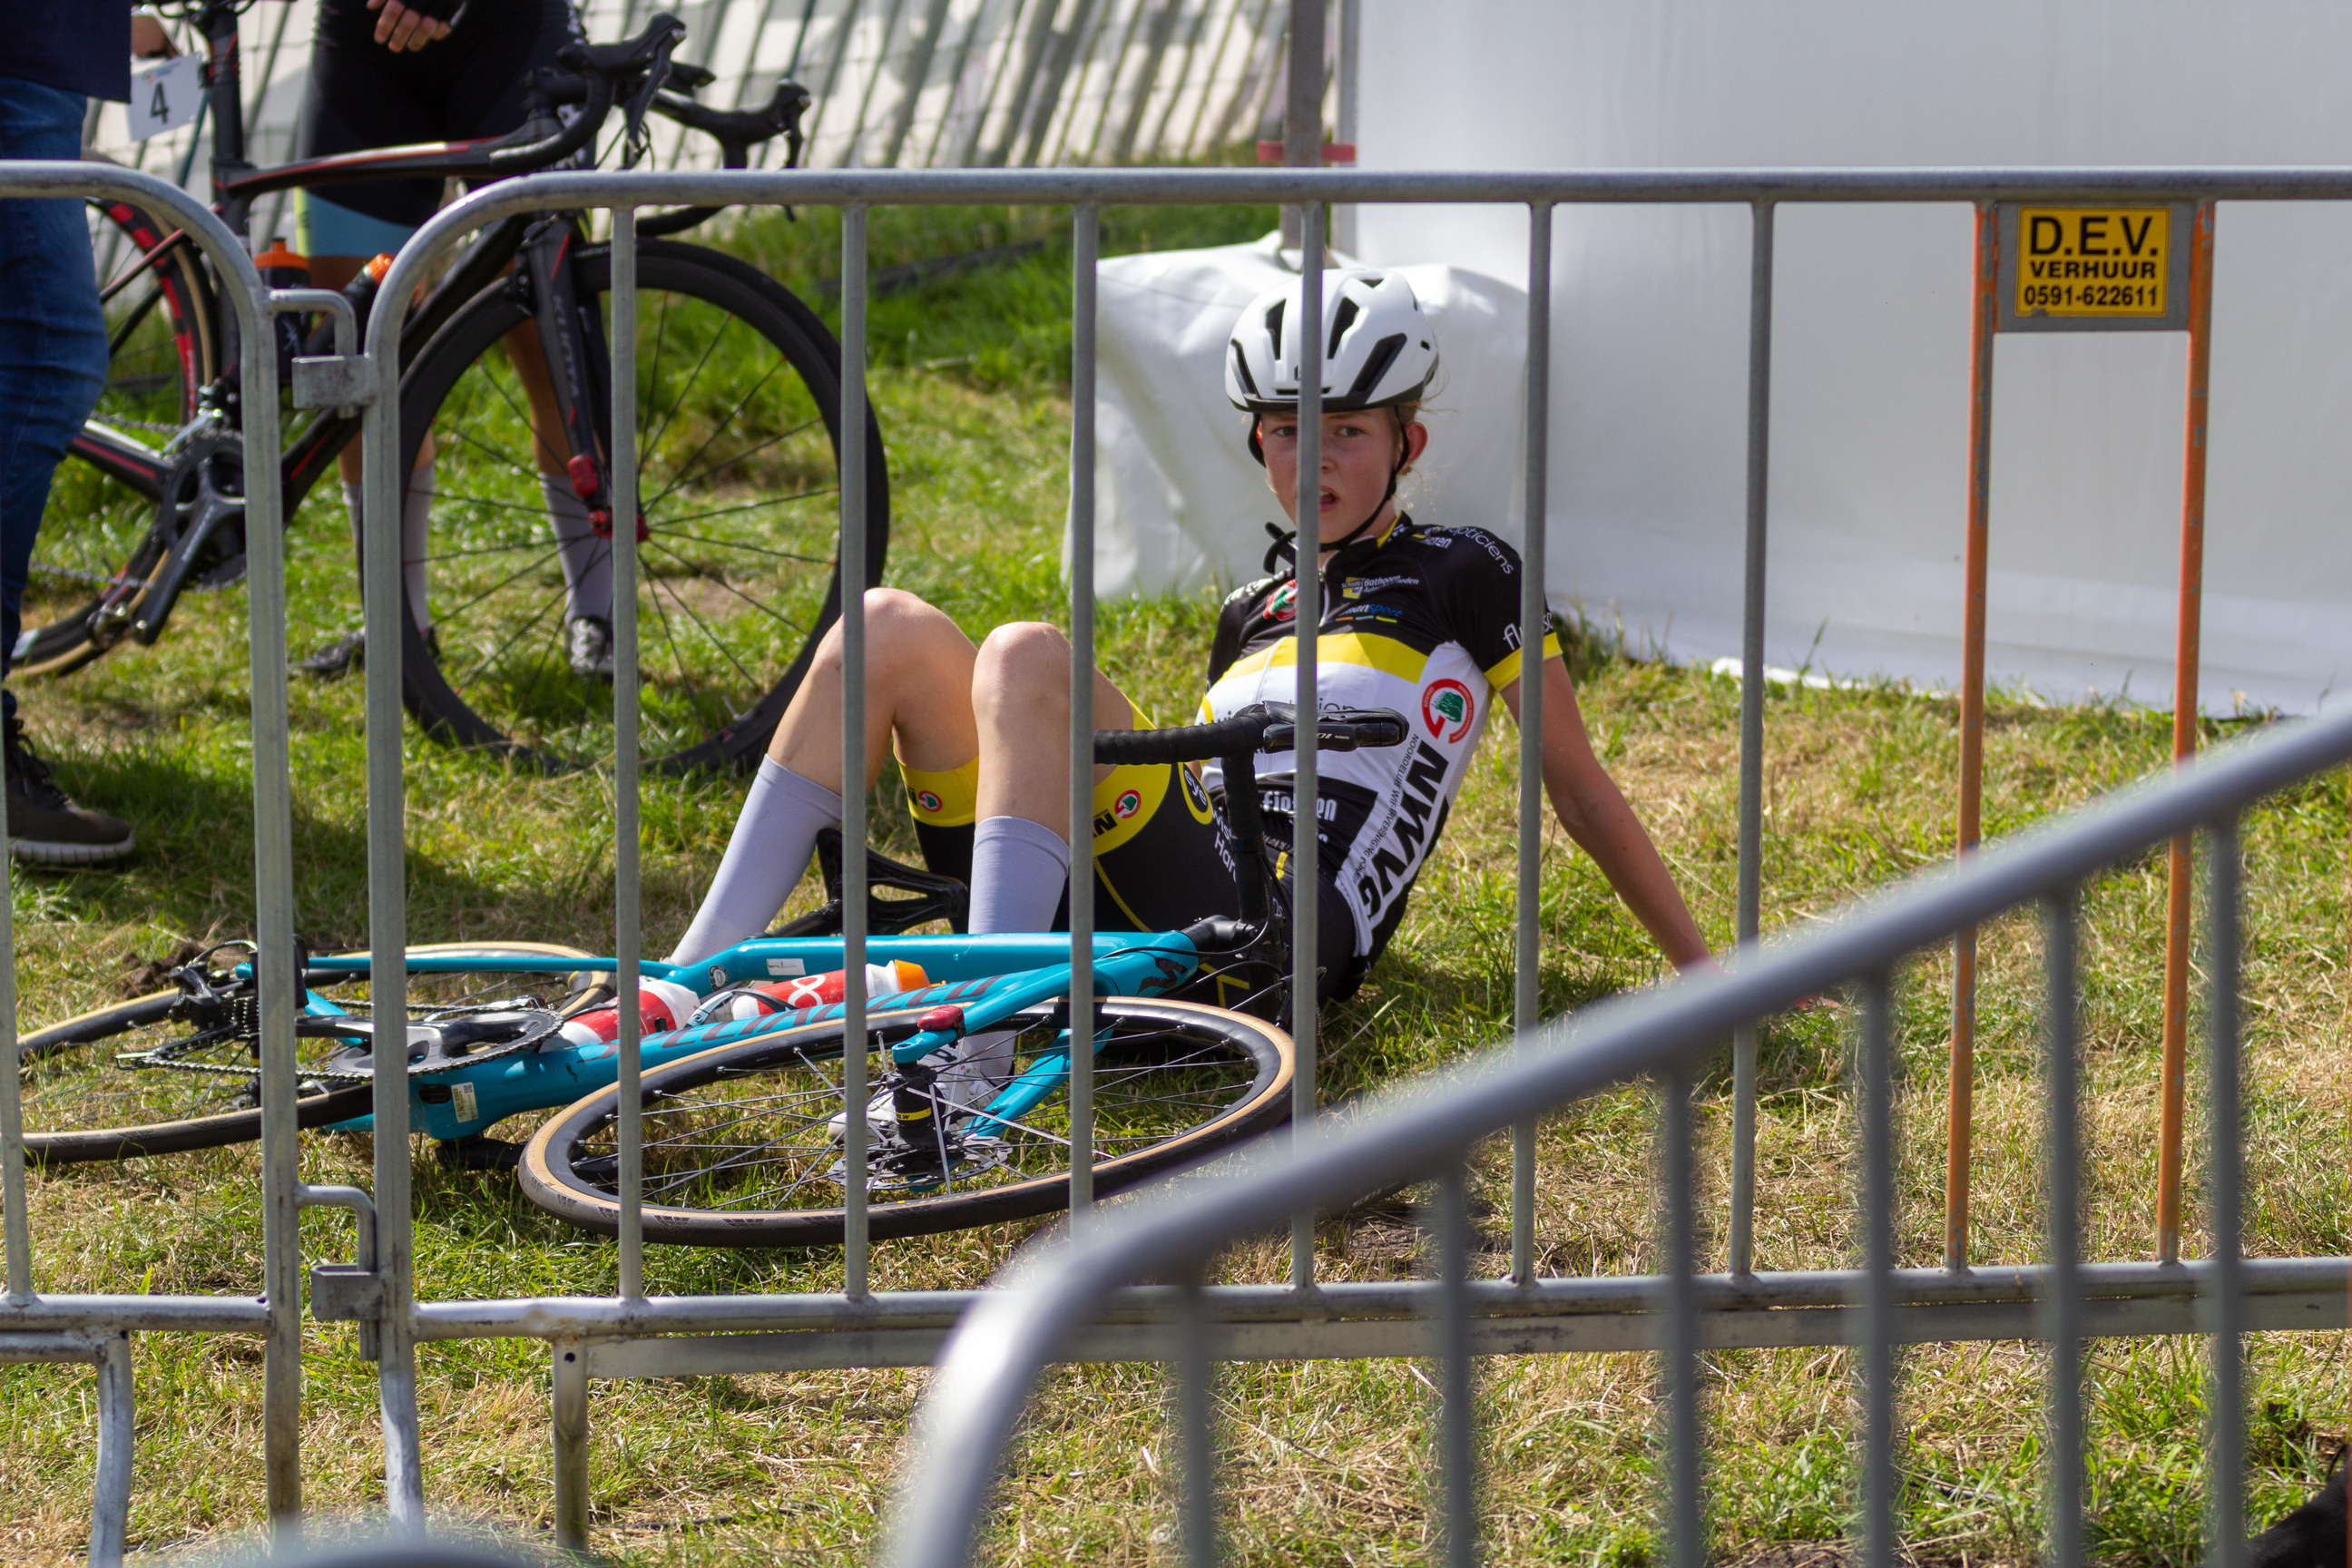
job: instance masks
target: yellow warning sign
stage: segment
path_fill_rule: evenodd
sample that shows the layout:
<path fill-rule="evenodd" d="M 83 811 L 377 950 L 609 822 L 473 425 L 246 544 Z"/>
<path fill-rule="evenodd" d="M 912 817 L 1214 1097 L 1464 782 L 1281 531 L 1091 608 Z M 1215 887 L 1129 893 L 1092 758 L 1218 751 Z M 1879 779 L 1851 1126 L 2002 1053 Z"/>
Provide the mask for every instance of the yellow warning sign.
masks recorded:
<path fill-rule="evenodd" d="M 2020 317 L 2161 318 L 2168 314 L 2168 284 L 2172 253 L 2171 208 L 2163 205 L 2138 207 L 2021 207 L 2018 212 L 2015 313 Z"/>

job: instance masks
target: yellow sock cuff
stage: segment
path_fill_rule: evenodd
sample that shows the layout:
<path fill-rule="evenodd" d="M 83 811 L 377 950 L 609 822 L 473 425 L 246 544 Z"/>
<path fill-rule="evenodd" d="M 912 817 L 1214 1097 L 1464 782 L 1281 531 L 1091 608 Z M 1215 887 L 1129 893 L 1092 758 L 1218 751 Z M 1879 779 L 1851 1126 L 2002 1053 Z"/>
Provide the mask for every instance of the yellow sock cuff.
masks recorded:
<path fill-rule="evenodd" d="M 899 764 L 915 820 L 921 825 L 944 827 L 971 825 L 975 821 L 978 760 L 977 755 L 960 766 L 941 773 L 915 769 L 901 760 Z"/>

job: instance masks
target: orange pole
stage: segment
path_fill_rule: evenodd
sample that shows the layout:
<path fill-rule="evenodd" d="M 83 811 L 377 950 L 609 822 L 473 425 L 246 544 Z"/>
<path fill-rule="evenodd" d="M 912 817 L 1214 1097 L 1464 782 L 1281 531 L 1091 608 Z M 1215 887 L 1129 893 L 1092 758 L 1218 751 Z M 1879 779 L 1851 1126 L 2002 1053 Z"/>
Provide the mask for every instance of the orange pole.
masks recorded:
<path fill-rule="evenodd" d="M 2188 330 L 2189 353 L 2173 736 L 2176 766 L 2194 756 L 2198 742 L 2201 596 L 2204 546 L 2214 205 L 2210 200 L 2198 204 L 2193 222 Z M 2171 842 L 2168 863 L 2168 923 L 2163 1001 L 2159 1174 L 2157 1223 L 2158 1260 L 2168 1263 L 2179 1259 L 2181 1215 L 2188 984 L 2192 886 L 2190 838 L 2184 835 Z"/>
<path fill-rule="evenodd" d="M 1977 211 L 1969 397 L 1969 449 L 1966 525 L 1957 851 L 1963 858 L 1979 843 L 1980 826 L 1993 342 L 1997 316 L 1996 289 L 2000 268 L 1998 208 L 1980 203 Z M 1947 1268 L 1956 1271 L 1967 1268 L 1971 1145 L 1977 933 L 1970 928 L 1954 938 L 1954 986 L 1948 1074 L 1945 1257 Z"/>

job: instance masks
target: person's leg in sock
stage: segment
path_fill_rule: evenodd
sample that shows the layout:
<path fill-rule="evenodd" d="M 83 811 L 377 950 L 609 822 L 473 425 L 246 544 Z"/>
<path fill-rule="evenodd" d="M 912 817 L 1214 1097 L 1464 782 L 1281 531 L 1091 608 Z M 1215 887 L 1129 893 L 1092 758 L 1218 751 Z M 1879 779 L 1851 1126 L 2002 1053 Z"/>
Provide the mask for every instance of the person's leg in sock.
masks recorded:
<path fill-rule="evenodd" d="M 764 931 L 804 871 L 819 832 L 844 820 L 841 795 L 763 756 L 733 831 L 728 849 L 691 925 L 667 960 L 675 965 L 698 963 Z"/>
<path fill-rule="evenodd" d="M 843 779 L 841 639 L 838 626 L 826 634 L 808 675 L 778 725 L 754 788 L 700 910 L 671 957 L 673 963 L 696 963 L 763 929 L 805 870 L 826 799 L 834 823 L 842 819 L 838 784 Z M 877 588 L 866 594 L 866 664 L 865 742 L 861 786 L 869 788 L 895 746 L 904 766 L 925 773 L 951 773 L 978 752 L 969 700 L 973 647 L 949 617 L 912 595 Z M 772 889 L 775 895 L 755 912 L 748 912 Z"/>
<path fill-rule="evenodd" d="M 566 656 L 575 675 L 607 678 L 612 677 L 613 551 L 610 536 L 595 532 L 587 502 L 580 497 L 567 476 L 542 474 L 539 481 L 556 541 L 565 587 Z"/>
<path fill-rule="evenodd" d="M 1071 875 L 1068 811 L 1069 642 L 1056 628 L 1038 623 L 999 626 L 983 643 L 975 665 L 971 697 L 982 762 L 972 854 L 971 930 L 976 933 L 1051 930 Z M 1014 1033 L 995 1031 L 967 1037 L 940 1083 L 943 1098 L 968 1110 L 983 1104 L 1012 1074 Z M 1093 709 L 1097 728 L 1131 728 L 1134 710 L 1121 692 L 1097 671 Z M 1097 767 L 1098 781 L 1111 770 Z"/>

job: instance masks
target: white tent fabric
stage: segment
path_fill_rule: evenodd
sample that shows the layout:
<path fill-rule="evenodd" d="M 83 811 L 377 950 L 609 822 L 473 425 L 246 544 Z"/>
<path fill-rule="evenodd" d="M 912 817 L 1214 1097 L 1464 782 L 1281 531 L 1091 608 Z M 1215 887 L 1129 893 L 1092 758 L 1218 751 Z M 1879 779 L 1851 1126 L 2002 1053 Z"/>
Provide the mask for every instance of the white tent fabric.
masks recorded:
<path fill-rule="evenodd" d="M 1401 0 L 1364 0 L 1361 158 L 1366 168 L 2333 163 L 2352 162 L 2352 103 L 2340 80 L 2352 49 L 2352 9 L 2262 0 L 2216 6 L 2189 0 L 1982 0 L 1972 5 L 1887 5 L 1870 0 L 1464 0 L 1439 12 Z M 1767 657 L 1775 664 L 1951 684 L 1958 670 L 1971 218 L 1966 206 L 1783 207 L 1779 219 Z M 1685 658 L 1738 651 L 1742 555 L 1748 217 L 1743 209 L 1561 209 L 1556 229 L 1550 557 L 1554 590 Z M 2340 434 L 2352 403 L 2352 209 L 2224 203 L 2217 229 L 2202 700 L 2209 711 L 2248 703 L 2309 711 L 2352 676 L 2352 550 L 2345 547 L 2352 446 Z M 2169 702 L 2180 510 L 2186 340 L 2175 333 L 2007 336 L 1998 341 L 1989 599 L 1991 674 L 2055 697 L 2095 691 Z M 1359 245 L 1377 263 L 1444 260 L 1510 278 L 1525 275 L 1525 217 L 1513 208 L 1363 207 Z"/>
<path fill-rule="evenodd" d="M 1244 443 L 1245 419 L 1223 395 L 1223 357 L 1233 321 L 1248 300 L 1296 273 L 1297 251 L 1280 254 L 1272 236 L 1256 244 L 1104 260 L 1098 269 L 1097 588 L 1105 596 L 1246 582 L 1258 575 L 1268 542 L 1264 525 L 1284 516 Z M 1525 294 L 1519 289 L 1453 266 L 1402 267 L 1437 331 L 1441 361 L 1437 383 L 1423 415 L 1432 432 L 1430 460 L 1400 487 L 1405 506 L 1423 522 L 1478 524 L 1516 536 L 1522 521 Z"/>

